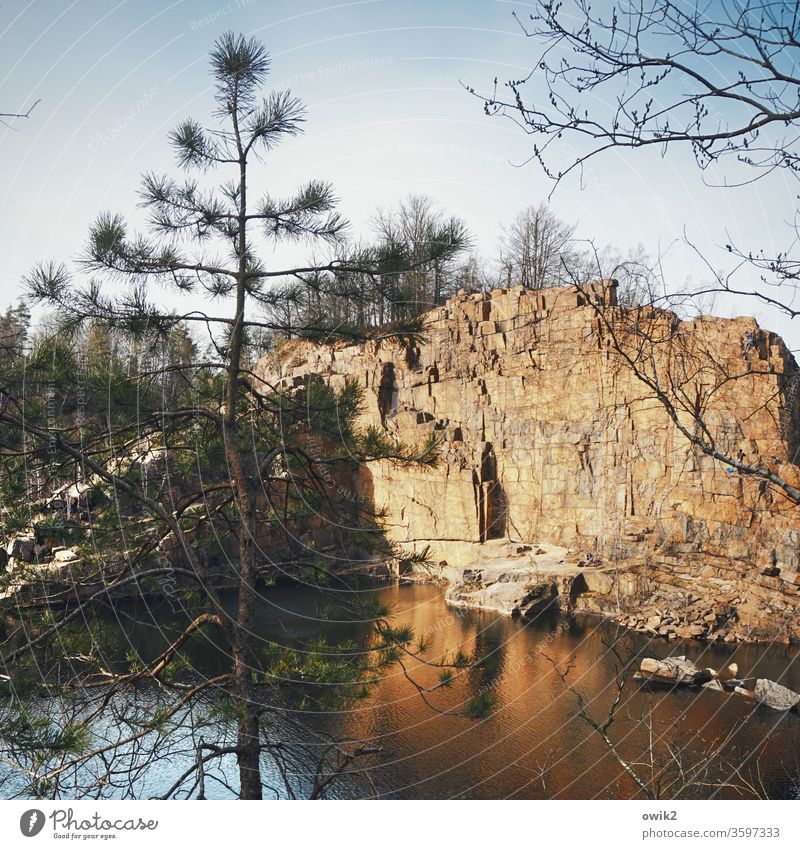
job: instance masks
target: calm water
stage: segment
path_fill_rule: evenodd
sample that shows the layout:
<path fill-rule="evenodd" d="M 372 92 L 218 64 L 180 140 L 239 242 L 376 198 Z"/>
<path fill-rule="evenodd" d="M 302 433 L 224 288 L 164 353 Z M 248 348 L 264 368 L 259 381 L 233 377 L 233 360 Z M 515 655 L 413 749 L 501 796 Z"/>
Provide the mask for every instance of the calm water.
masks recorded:
<path fill-rule="evenodd" d="M 377 591 L 399 623 L 407 623 L 428 642 L 427 659 L 436 660 L 453 651 L 478 652 L 487 659 L 479 671 L 464 672 L 449 689 L 432 694 L 429 707 L 399 669 L 391 668 L 367 699 L 338 713 L 304 718 L 340 739 L 368 741 L 382 750 L 365 763 L 369 781 L 352 781 L 339 786 L 332 795 L 405 798 L 628 798 L 636 790 L 591 726 L 575 714 L 580 692 L 588 715 L 602 723 L 614 696 L 619 660 L 606 646 L 620 631 L 593 619 L 570 625 L 550 614 L 528 623 L 484 612 L 455 610 L 444 605 L 442 588 L 416 585 L 388 585 Z M 676 770 L 668 745 L 686 770 L 719 745 L 722 759 L 712 777 L 714 786 L 697 791 L 699 795 L 750 795 L 739 787 L 745 779 L 772 797 L 796 797 L 800 740 L 800 716 L 755 708 L 746 699 L 705 691 L 645 692 L 629 681 L 610 734 L 628 760 L 640 760 L 650 738 L 658 758 L 673 765 L 666 771 L 659 759 L 652 768 L 667 782 Z M 618 646 L 624 661 L 638 654 L 687 654 L 701 666 L 724 667 L 735 659 L 741 676 L 755 675 L 776 679 L 800 691 L 800 664 L 796 650 L 782 648 L 705 646 L 697 643 L 676 644 L 632 634 Z M 322 632 L 331 640 L 353 633 L 354 626 L 344 622 L 320 623 L 313 594 L 298 588 L 271 591 L 263 607 L 261 637 L 297 647 Z M 167 606 L 146 611 L 151 623 L 142 625 L 142 610 L 119 611 L 112 626 L 133 645 L 156 651 L 166 639 L 161 629 L 171 616 Z M 190 761 L 178 756 L 148 773 L 140 788 L 141 796 L 162 793 Z M 487 693 L 497 701 L 493 713 L 480 721 L 436 712 L 459 709 L 475 693 Z M 407 670 L 421 685 L 433 686 L 439 673 L 412 660 Z M 552 661 L 563 665 L 572 659 L 569 692 L 553 671 Z M 209 645 L 197 638 L 189 651 L 207 666 Z M 226 796 L 222 787 L 208 786 L 208 796 Z M 275 734 L 288 737 L 297 732 L 276 727 Z M 697 784 L 707 783 L 709 776 L 698 775 Z"/>

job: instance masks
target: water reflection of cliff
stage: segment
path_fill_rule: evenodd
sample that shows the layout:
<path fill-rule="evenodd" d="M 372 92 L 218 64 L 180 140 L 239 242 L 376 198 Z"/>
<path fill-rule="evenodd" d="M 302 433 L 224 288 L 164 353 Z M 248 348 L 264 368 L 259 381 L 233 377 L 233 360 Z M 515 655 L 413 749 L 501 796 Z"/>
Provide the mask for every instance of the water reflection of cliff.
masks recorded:
<path fill-rule="evenodd" d="M 450 688 L 437 694 L 435 705 L 443 710 L 460 708 L 477 692 L 489 692 L 498 699 L 491 715 L 478 721 L 437 714 L 425 707 L 402 675 L 390 673 L 367 703 L 348 714 L 343 723 L 354 736 L 379 740 L 384 750 L 372 774 L 380 794 L 399 797 L 554 798 L 635 798 L 637 789 L 589 726 L 576 717 L 576 693 L 580 693 L 594 716 L 603 719 L 615 695 L 619 662 L 606 645 L 618 632 L 596 621 L 570 626 L 549 613 L 528 624 L 487 613 L 449 609 L 442 604 L 440 591 L 427 585 L 388 588 L 381 594 L 393 604 L 397 616 L 427 638 L 430 657 L 441 657 L 459 649 L 484 659 L 482 663 L 458 676 Z M 797 769 L 792 752 L 800 745 L 800 717 L 750 710 L 743 702 L 704 692 L 645 693 L 636 685 L 626 684 L 614 732 L 624 751 L 633 759 L 647 747 L 650 726 L 659 743 L 698 752 L 729 735 L 724 757 L 745 771 L 760 772 L 770 794 L 782 798 L 795 792 Z M 704 647 L 696 643 L 687 649 L 701 665 L 725 666 L 734 656 L 744 672 L 782 677 L 788 686 L 800 684 L 800 665 L 789 650 L 775 649 L 768 653 L 756 647 Z M 571 693 L 553 672 L 553 663 L 570 664 Z M 639 651 L 648 644 L 645 638 L 627 637 L 625 651 Z M 437 678 L 432 671 L 416 667 L 416 679 L 432 685 Z M 737 796 L 733 787 L 708 788 L 706 795 Z"/>

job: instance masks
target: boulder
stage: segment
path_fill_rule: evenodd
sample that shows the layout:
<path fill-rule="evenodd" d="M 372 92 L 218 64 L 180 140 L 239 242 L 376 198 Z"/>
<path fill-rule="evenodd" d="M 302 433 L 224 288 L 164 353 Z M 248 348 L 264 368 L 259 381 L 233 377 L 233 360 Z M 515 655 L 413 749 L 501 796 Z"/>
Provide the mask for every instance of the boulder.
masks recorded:
<path fill-rule="evenodd" d="M 674 656 L 662 659 L 644 658 L 640 662 L 640 672 L 645 680 L 654 683 L 673 685 L 690 685 L 709 680 L 710 676 L 704 678 L 703 671 L 683 656 Z"/>
<path fill-rule="evenodd" d="M 558 603 L 558 587 L 554 580 L 531 580 L 531 574 L 524 571 L 515 574 L 507 572 L 499 572 L 490 575 L 472 570 L 465 570 L 465 577 L 469 571 L 469 581 L 462 584 L 451 584 L 445 595 L 446 602 L 455 606 L 492 610 L 513 616 L 533 616 Z M 478 581 L 482 576 L 483 582 Z"/>
<path fill-rule="evenodd" d="M 800 695 L 792 690 L 770 680 L 761 678 L 756 680 L 754 691 L 755 698 L 758 702 L 776 710 L 786 711 L 795 708 L 800 702 Z"/>
<path fill-rule="evenodd" d="M 16 537 L 9 540 L 6 547 L 6 552 L 9 558 L 26 562 L 33 562 L 35 559 L 35 542 L 33 538 L 23 537 Z"/>
<path fill-rule="evenodd" d="M 65 563 L 72 562 L 78 559 L 77 553 L 70 549 L 61 549 L 63 550 L 55 551 L 53 556 L 55 561 L 61 563 Z"/>

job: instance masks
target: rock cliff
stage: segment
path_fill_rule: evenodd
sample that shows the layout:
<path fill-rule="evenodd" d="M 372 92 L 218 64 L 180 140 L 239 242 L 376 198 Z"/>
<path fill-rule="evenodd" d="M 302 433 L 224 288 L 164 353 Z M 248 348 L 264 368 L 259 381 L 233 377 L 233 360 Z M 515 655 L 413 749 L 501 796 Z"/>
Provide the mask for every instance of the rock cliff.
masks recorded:
<path fill-rule="evenodd" d="M 450 580 L 452 600 L 525 613 L 527 592 L 537 610 L 551 594 L 563 607 L 601 611 L 633 627 L 672 637 L 787 640 L 799 638 L 800 532 L 797 504 L 755 477 L 741 474 L 692 446 L 648 387 L 625 365 L 625 344 L 642 348 L 641 338 L 611 339 L 601 314 L 622 326 L 633 310 L 616 306 L 616 285 L 608 281 L 583 292 L 562 288 L 531 292 L 520 287 L 488 293 L 462 293 L 426 315 L 424 340 L 412 345 L 388 341 L 330 348 L 290 341 L 258 366 L 269 380 L 290 391 L 313 374 L 334 385 L 356 377 L 366 390 L 363 420 L 408 443 L 420 442 L 432 430 L 441 436 L 441 459 L 435 468 L 400 469 L 388 462 L 362 465 L 357 476 L 359 493 L 387 512 L 388 533 L 410 550 L 432 549 L 435 573 Z M 797 451 L 800 412 L 792 397 L 797 365 L 782 340 L 749 318 L 678 320 L 673 313 L 647 309 L 647 368 L 681 398 L 696 398 L 701 420 L 723 451 L 759 463 L 792 482 L 800 482 L 800 470 L 789 462 Z M 520 583 L 512 603 L 487 601 L 487 586 Z M 693 429 L 699 422 L 683 408 L 679 419 Z M 547 555 L 541 563 L 534 550 L 542 545 Z M 510 558 L 518 564 L 496 570 Z"/>

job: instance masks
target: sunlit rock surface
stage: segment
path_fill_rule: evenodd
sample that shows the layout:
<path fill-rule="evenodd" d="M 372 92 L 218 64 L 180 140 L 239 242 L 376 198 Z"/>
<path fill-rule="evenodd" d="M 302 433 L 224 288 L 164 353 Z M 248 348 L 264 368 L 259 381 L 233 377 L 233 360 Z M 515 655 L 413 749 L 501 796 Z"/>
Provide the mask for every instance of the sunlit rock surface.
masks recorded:
<path fill-rule="evenodd" d="M 631 321 L 631 312 L 615 305 L 614 284 L 596 284 L 590 295 L 565 288 L 533 292 L 518 288 L 487 293 L 463 293 L 427 314 L 425 337 L 414 346 L 388 341 L 330 348 L 292 341 L 259 364 L 260 373 L 288 392 L 315 374 L 334 385 L 356 378 L 366 390 L 362 424 L 374 424 L 405 443 L 419 443 L 433 430 L 442 440 L 438 467 L 402 469 L 386 461 L 362 466 L 358 475 L 358 495 L 387 510 L 389 534 L 411 551 L 431 548 L 433 569 L 450 582 L 452 602 L 526 613 L 525 589 L 544 568 L 526 552 L 514 555 L 513 546 L 563 550 L 554 564 L 570 574 L 553 575 L 560 606 L 606 613 L 633 627 L 666 637 L 788 640 L 800 637 L 796 611 L 800 589 L 800 526 L 797 506 L 775 489 L 734 471 L 690 445 L 648 387 L 632 373 L 614 347 L 597 307 L 612 321 Z M 681 322 L 670 312 L 647 310 L 648 366 L 664 385 L 678 374 L 684 398 L 704 398 L 702 414 L 722 451 L 764 466 L 797 485 L 799 469 L 790 463 L 798 446 L 799 404 L 789 397 L 797 364 L 781 339 L 749 318 L 724 319 L 707 317 Z M 485 592 L 504 573 L 515 586 Z M 693 427 L 692 416 L 682 412 L 680 420 Z M 520 570 L 530 569 L 531 580 L 520 579 Z M 517 565 L 491 560 L 517 557 Z"/>

